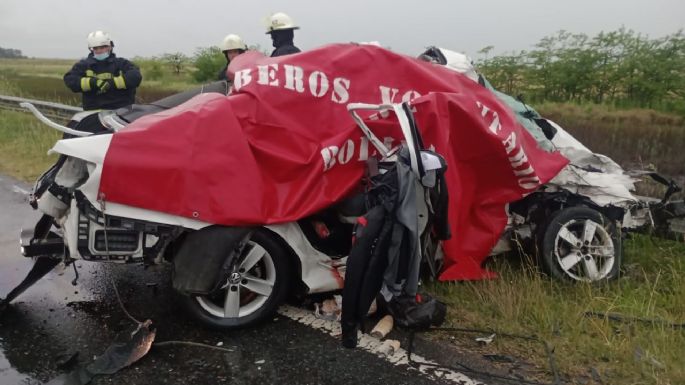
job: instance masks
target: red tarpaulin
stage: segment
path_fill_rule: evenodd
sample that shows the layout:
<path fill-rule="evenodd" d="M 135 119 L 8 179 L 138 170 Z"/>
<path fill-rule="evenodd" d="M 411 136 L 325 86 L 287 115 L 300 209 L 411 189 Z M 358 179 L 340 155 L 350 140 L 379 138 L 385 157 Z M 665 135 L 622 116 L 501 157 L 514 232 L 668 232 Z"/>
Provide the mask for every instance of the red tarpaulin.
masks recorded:
<path fill-rule="evenodd" d="M 447 182 L 450 194 L 449 217 L 453 238 L 445 244 L 447 268 L 440 279 L 479 279 L 489 275 L 480 266 L 506 225 L 505 203 L 517 200 L 554 176 L 568 162 L 561 155 L 544 152 L 507 109 L 490 91 L 461 75 L 437 65 L 406 57 L 378 47 L 338 44 L 298 54 L 268 59 L 256 53 L 243 54 L 230 66 L 236 92 L 227 97 L 217 94 L 203 94 L 176 108 L 139 119 L 113 136 L 103 167 L 100 189 L 106 200 L 225 225 L 270 224 L 297 220 L 331 205 L 357 187 L 365 166 L 365 160 L 373 154 L 373 148 L 350 118 L 345 106 L 352 102 L 379 104 L 412 100 L 425 145 L 434 147 L 448 162 Z M 401 138 L 400 129 L 385 125 L 376 135 L 397 143 Z"/>

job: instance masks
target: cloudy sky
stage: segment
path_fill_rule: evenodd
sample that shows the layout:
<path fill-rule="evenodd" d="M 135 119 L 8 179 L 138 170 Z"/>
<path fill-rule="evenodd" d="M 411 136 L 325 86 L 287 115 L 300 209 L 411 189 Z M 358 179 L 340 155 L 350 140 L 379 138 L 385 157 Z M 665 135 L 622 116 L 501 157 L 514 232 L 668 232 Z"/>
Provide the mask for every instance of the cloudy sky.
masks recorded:
<path fill-rule="evenodd" d="M 392 0 L 341 0 L 337 1 L 289 0 L 285 1 L 261 0 L 234 1 L 230 0 L 121 0 L 117 1 L 71 0 L 0 0 L 0 47 L 20 49 L 24 55 L 33 57 L 78 58 L 87 55 L 85 37 L 91 30 L 102 29 L 109 31 L 115 41 L 117 54 L 125 57 L 150 56 L 179 51 L 189 55 L 198 47 L 217 45 L 227 33 L 238 33 L 250 45 L 257 44 L 269 49 L 271 43 L 265 34 L 262 19 L 270 13 L 281 11 L 289 13 L 302 28 L 296 32 L 296 45 L 307 50 L 330 42 L 377 41 L 399 52 L 416 55 L 427 45 L 435 45 L 464 52 L 476 58 L 479 49 L 493 44 L 496 53 L 529 49 L 543 37 L 562 29 L 576 33 L 596 34 L 601 31 L 613 31 L 623 26 L 654 38 L 674 33 L 685 26 L 685 0 L 432 0 L 414 1 Z"/>

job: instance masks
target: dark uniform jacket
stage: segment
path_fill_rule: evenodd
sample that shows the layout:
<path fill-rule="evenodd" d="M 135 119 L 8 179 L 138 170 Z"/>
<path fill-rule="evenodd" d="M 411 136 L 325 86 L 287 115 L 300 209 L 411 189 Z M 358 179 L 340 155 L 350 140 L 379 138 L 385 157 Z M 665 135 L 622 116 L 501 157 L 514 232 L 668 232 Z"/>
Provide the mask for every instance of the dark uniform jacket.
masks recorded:
<path fill-rule="evenodd" d="M 302 51 L 301 50 L 295 46 L 292 43 L 290 44 L 283 45 L 278 47 L 272 52 L 271 57 L 276 57 L 281 56 L 298 53 Z"/>
<path fill-rule="evenodd" d="M 227 71 L 229 64 L 228 62 L 219 72 L 217 75 L 217 80 L 228 80 L 227 77 Z"/>
<path fill-rule="evenodd" d="M 136 89 L 142 81 L 142 76 L 138 68 L 131 62 L 123 58 L 119 58 L 113 53 L 106 59 L 101 61 L 94 59 L 92 52 L 88 57 L 81 60 L 74 65 L 71 70 L 64 75 L 64 82 L 72 91 L 82 93 L 82 103 L 84 110 L 105 109 L 115 109 L 133 104 L 135 100 Z M 93 78 L 110 82 L 110 87 L 105 91 L 98 89 Z"/>
<path fill-rule="evenodd" d="M 293 29 L 287 30 L 280 30 L 272 31 L 271 34 L 273 42 L 274 50 L 271 55 L 271 57 L 275 57 L 287 55 L 301 52 L 301 50 L 295 46 L 293 42 L 294 36 Z"/>

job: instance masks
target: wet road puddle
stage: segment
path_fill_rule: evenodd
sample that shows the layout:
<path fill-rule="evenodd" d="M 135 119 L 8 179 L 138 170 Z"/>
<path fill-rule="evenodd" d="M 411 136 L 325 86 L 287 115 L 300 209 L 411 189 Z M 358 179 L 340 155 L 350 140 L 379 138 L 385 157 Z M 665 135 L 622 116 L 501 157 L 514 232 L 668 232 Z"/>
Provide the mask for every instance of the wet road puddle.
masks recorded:
<path fill-rule="evenodd" d="M 0 338 L 0 384 L 6 384 L 29 385 L 40 384 L 40 382 L 35 380 L 28 376 L 20 373 L 14 369 L 6 358 L 3 352 L 2 344 L 2 340 Z"/>

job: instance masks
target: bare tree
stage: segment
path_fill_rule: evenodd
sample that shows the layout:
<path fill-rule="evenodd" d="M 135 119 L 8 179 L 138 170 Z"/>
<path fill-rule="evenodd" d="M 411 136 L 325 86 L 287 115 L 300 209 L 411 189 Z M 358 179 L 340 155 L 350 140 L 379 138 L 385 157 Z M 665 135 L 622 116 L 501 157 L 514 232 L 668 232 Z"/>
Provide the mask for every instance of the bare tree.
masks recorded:
<path fill-rule="evenodd" d="M 176 75 L 180 75 L 185 66 L 189 62 L 189 58 L 185 54 L 178 52 L 174 53 L 168 53 L 163 55 L 163 60 L 171 67 L 174 74 Z"/>

